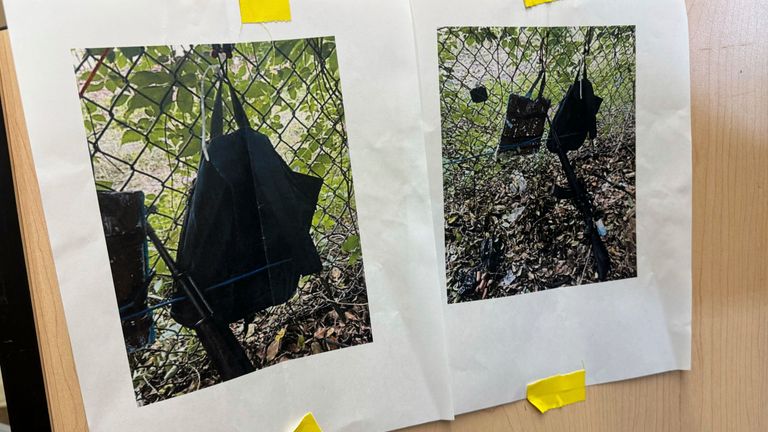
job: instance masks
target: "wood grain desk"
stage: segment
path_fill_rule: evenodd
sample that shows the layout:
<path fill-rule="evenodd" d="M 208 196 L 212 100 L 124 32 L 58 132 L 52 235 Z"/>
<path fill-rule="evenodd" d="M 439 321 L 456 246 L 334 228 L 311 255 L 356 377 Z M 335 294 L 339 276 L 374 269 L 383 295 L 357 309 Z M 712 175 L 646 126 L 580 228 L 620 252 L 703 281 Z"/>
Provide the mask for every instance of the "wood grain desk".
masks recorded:
<path fill-rule="evenodd" d="M 687 0 L 691 37 L 694 187 L 694 318 L 693 371 L 675 372 L 641 379 L 589 387 L 586 402 L 541 415 L 525 401 L 461 416 L 455 422 L 440 422 L 407 429 L 412 432 L 523 431 L 768 431 L 768 411 L 763 402 L 768 393 L 768 208 L 768 3 L 764 0 Z M 22 223 L 51 416 L 56 431 L 75 432 L 87 429 L 41 207 L 13 70 L 7 33 L 0 31 L 0 89 L 7 119 Z"/>

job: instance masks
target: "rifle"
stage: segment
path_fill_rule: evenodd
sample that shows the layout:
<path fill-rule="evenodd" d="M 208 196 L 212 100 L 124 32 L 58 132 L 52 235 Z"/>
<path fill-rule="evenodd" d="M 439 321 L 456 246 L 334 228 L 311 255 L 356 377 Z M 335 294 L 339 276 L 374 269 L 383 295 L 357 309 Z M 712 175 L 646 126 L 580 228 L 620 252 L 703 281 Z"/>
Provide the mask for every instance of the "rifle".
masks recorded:
<path fill-rule="evenodd" d="M 239 377 L 255 370 L 247 355 L 227 324 L 217 320 L 211 307 L 202 292 L 190 276 L 180 271 L 172 257 L 149 223 L 147 221 L 147 235 L 174 278 L 179 284 L 199 315 L 199 319 L 194 326 L 195 331 L 212 363 L 224 381 Z"/>
<path fill-rule="evenodd" d="M 585 226 L 585 234 L 590 239 L 593 255 L 595 259 L 599 281 L 605 281 L 610 271 L 610 258 L 597 226 L 602 226 L 602 222 L 594 208 L 591 198 L 576 175 L 573 166 L 568 158 L 567 151 L 561 143 L 557 133 L 551 122 L 549 115 L 546 115 L 547 121 L 557 147 L 557 154 L 566 176 L 569 187 L 565 188 L 555 185 L 553 189 L 553 195 L 559 199 L 571 199 L 581 216 Z"/>

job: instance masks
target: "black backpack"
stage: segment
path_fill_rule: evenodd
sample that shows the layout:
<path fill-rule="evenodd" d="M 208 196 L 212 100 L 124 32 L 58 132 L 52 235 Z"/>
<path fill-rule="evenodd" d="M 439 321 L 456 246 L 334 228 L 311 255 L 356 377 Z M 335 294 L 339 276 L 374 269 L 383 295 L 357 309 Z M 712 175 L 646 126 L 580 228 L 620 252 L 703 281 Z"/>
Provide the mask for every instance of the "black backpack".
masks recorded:
<path fill-rule="evenodd" d="M 508 152 L 518 155 L 525 155 L 535 153 L 540 148 L 548 111 L 551 105 L 551 101 L 543 97 L 546 80 L 546 73 L 543 68 L 526 95 L 522 96 L 513 93 L 509 97 L 502 133 L 496 155 Z M 533 100 L 533 92 L 540 82 L 538 94 Z"/>
<path fill-rule="evenodd" d="M 195 282 L 212 308 L 215 319 L 220 322 L 234 322 L 266 308 L 286 302 L 294 295 L 300 276 L 319 272 L 323 266 L 309 232 L 323 179 L 293 172 L 277 152 L 266 136 L 251 129 L 242 106 L 231 83 L 227 80 L 238 130 L 223 136 L 223 82 L 219 85 L 211 120 L 211 139 L 207 147 L 206 157 L 201 157 L 199 171 L 190 195 L 178 247 L 177 267 Z M 173 318 L 184 326 L 193 327 L 200 317 L 190 300 L 174 302 L 171 310 Z M 184 290 L 176 283 L 176 296 L 183 296 Z"/>

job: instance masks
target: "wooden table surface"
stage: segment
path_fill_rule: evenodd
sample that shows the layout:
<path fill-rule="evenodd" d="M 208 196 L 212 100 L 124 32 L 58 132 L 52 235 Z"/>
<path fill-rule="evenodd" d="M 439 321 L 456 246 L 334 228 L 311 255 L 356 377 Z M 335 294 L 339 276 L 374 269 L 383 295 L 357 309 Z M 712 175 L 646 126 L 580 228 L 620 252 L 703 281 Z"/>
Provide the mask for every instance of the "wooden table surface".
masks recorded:
<path fill-rule="evenodd" d="M 454 422 L 440 422 L 407 429 L 411 432 L 531 431 L 768 431 L 768 409 L 763 405 L 768 392 L 768 257 L 768 0 L 686 0 L 690 19 L 694 182 L 694 274 L 693 371 L 675 372 L 629 381 L 588 387 L 587 401 L 542 415 L 524 401 L 461 416 Z M 86 431 L 86 425 L 43 218 L 17 90 L 6 31 L 0 32 L 0 86 L 8 127 L 22 223 L 51 416 L 56 431 Z"/>

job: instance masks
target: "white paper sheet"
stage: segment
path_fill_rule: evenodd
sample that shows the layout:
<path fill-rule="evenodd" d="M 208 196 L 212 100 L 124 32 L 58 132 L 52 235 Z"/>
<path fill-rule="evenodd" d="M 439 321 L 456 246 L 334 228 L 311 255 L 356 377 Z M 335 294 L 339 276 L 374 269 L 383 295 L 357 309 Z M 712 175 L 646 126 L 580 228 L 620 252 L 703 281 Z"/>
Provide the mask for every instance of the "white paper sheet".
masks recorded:
<path fill-rule="evenodd" d="M 602 383 L 690 367 L 691 319 L 691 154 L 687 22 L 683 1 L 583 0 L 562 0 L 525 10 L 522 0 L 412 0 L 418 52 L 433 213 L 439 258 L 445 256 L 444 239 L 440 93 L 438 75 L 437 29 L 449 26 L 466 27 L 597 26 L 636 25 L 637 68 L 636 107 L 637 278 L 559 289 L 495 299 L 447 305 L 446 328 L 456 412 L 463 413 L 525 398 L 526 383 L 560 373 L 586 368 L 588 384 Z M 445 263 L 440 259 L 443 269 L 440 273 L 445 291 Z"/>
<path fill-rule="evenodd" d="M 431 223 L 420 112 L 415 46 L 407 1 L 364 2 L 339 0 L 291 0 L 292 22 L 241 26 L 237 1 L 106 1 L 88 0 L 48 1 L 10 0 L 5 2 L 23 103 L 70 334 L 89 425 L 92 431 L 179 430 L 286 431 L 310 410 L 325 430 L 350 431 L 392 429 L 452 416 L 434 238 Z M 285 362 L 194 393 L 142 407 L 136 405 L 113 290 L 70 53 L 72 48 L 140 46 L 294 39 L 335 35 L 362 241 L 374 342 Z"/>

